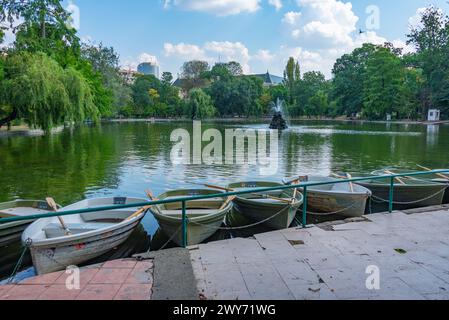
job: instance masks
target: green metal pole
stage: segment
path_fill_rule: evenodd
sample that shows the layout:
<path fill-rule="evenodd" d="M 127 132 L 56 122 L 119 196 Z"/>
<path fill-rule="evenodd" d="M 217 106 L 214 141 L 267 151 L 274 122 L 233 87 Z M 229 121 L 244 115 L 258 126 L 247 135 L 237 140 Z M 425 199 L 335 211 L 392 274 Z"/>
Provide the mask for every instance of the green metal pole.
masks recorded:
<path fill-rule="evenodd" d="M 391 213 L 393 212 L 394 194 L 394 177 L 391 177 L 390 184 L 390 188 L 389 205 L 389 213 Z"/>
<path fill-rule="evenodd" d="M 183 239 L 182 243 L 184 248 L 185 248 L 188 246 L 187 239 L 187 214 L 186 205 L 186 201 L 182 201 L 182 235 Z"/>
<path fill-rule="evenodd" d="M 304 228 L 307 226 L 307 212 L 308 200 L 307 202 L 308 196 L 308 191 L 306 185 L 303 189 L 303 198 L 304 196 L 303 203 L 303 211 L 302 220 L 302 224 Z"/>

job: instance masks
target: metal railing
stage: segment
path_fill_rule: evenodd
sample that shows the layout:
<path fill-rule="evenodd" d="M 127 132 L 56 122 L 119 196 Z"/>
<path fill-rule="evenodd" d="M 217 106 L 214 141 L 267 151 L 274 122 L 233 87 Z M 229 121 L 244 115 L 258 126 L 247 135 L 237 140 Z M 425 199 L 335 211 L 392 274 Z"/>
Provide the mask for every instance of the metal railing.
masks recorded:
<path fill-rule="evenodd" d="M 22 217 L 0 218 L 0 225 L 6 223 L 40 219 L 61 216 L 59 217 L 72 215 L 119 209 L 152 206 L 163 204 L 176 203 L 182 203 L 182 238 L 183 247 L 187 247 L 187 229 L 188 225 L 187 208 L 187 202 L 192 201 L 243 195 L 257 193 L 263 193 L 267 192 L 297 189 L 302 189 L 303 197 L 302 219 L 301 223 L 303 227 L 307 226 L 308 193 L 310 187 L 348 183 L 353 183 L 367 181 L 372 181 L 390 179 L 389 207 L 388 211 L 392 214 L 394 206 L 394 195 L 395 181 L 397 178 L 421 176 L 422 175 L 435 175 L 449 173 L 449 169 L 445 170 L 440 170 L 424 171 L 409 173 L 402 173 L 376 176 L 372 176 L 339 180 L 322 182 L 306 182 L 298 184 L 263 188 L 256 188 L 249 190 L 228 192 L 224 193 L 173 198 L 164 200 L 160 200 L 137 203 L 99 207 L 59 212 L 52 212 L 36 215 Z"/>

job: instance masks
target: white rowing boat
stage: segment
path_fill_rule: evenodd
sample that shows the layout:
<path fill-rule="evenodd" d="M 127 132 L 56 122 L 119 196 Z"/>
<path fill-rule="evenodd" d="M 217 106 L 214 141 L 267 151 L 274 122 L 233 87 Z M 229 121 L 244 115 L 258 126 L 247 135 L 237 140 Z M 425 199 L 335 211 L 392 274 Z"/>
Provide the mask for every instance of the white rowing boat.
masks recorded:
<path fill-rule="evenodd" d="M 362 186 L 346 182 L 346 183 L 331 184 L 316 186 L 310 186 L 307 188 L 308 192 L 307 201 L 310 214 L 315 215 L 331 215 L 333 214 L 345 217 L 362 217 L 365 213 L 368 199 L 370 198 L 372 194 L 370 190 Z M 302 182 L 316 183 L 333 182 L 340 180 L 335 178 L 320 176 L 305 176 Z M 286 184 L 290 184 L 299 179 L 298 177 L 294 178 L 286 178 L 282 180 Z M 304 191 L 301 187 L 299 190 Z"/>
<path fill-rule="evenodd" d="M 22 242 L 30 247 L 31 254 L 34 266 L 38 274 L 44 274 L 63 270 L 68 266 L 81 264 L 94 258 L 98 257 L 125 242 L 144 217 L 147 210 L 142 210 L 137 214 L 139 207 L 122 209 L 112 209 L 108 211 L 101 211 L 67 216 L 63 217 L 64 227 L 57 217 L 40 219 L 31 224 L 24 232 L 22 236 Z M 114 198 L 101 198 L 84 200 L 61 209 L 60 212 L 99 207 L 147 202 L 146 199 L 118 197 Z"/>
<path fill-rule="evenodd" d="M 47 213 L 52 210 L 45 201 L 35 200 L 16 200 L 11 202 L 0 203 L 0 220 L 3 218 L 26 217 Z M 22 233 L 28 225 L 32 223 L 35 220 L 26 220 L 22 221 L 19 221 L 0 224 L 0 246 L 4 246 L 20 239 Z"/>

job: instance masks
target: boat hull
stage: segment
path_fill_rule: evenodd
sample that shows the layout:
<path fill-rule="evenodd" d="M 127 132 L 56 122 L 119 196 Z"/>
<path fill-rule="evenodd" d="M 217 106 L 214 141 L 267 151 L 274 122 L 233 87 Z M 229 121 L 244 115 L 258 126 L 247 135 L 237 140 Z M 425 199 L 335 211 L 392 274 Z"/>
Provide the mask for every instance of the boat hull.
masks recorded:
<path fill-rule="evenodd" d="M 309 213 L 313 215 L 323 215 L 336 214 L 345 217 L 360 217 L 365 214 L 369 195 L 365 194 L 341 194 L 331 193 L 309 190 L 307 199 L 308 203 Z"/>
<path fill-rule="evenodd" d="M 442 183 L 446 184 L 447 188 L 444 194 L 443 200 L 443 204 L 449 204 L 449 184 L 448 180 L 444 179 L 433 179 L 432 181 L 440 183 Z"/>
<path fill-rule="evenodd" d="M 416 185 L 403 185 L 395 184 L 393 196 L 395 202 L 393 206 L 394 210 L 404 210 L 439 205 L 443 204 L 443 198 L 445 194 L 446 185 L 442 184 Z M 359 182 L 358 184 L 364 186 L 373 192 L 373 204 L 372 206 L 375 211 L 387 211 L 389 207 L 390 189 L 390 184 L 380 184 Z"/>
<path fill-rule="evenodd" d="M 0 246 L 5 246 L 14 242 L 19 241 L 23 232 L 33 221 L 23 221 L 19 222 L 16 222 L 8 223 L 0 225 Z"/>
<path fill-rule="evenodd" d="M 36 271 L 38 275 L 64 270 L 69 266 L 79 265 L 104 254 L 125 242 L 140 223 L 147 212 L 138 207 L 116 209 L 112 208 L 105 211 L 96 211 L 71 215 L 67 215 L 62 218 L 70 231 L 67 235 L 57 217 L 39 219 L 29 226 L 22 235 L 22 243 L 30 248 L 31 257 Z M 138 204 L 144 203 L 147 199 L 119 197 L 109 198 L 99 198 L 87 199 L 63 208 L 59 212 L 79 210 L 88 208 L 93 209 L 108 206 Z"/>
<path fill-rule="evenodd" d="M 186 212 L 188 220 L 187 227 L 187 245 L 194 245 L 202 243 L 217 232 L 224 222 L 226 216 L 232 209 L 233 205 L 231 201 L 223 208 L 221 207 L 227 199 L 218 197 L 218 198 L 189 201 L 186 204 Z M 151 208 L 150 210 L 156 218 L 163 233 L 173 242 L 179 246 L 183 246 L 183 237 L 182 226 L 183 224 L 181 203 L 176 202 L 158 206 L 158 210 Z M 222 193 L 218 191 L 206 189 L 194 189 L 190 190 L 187 189 L 183 190 L 176 190 L 170 191 L 158 196 L 160 200 L 190 196 L 211 195 Z M 195 209 L 201 209 L 197 212 Z"/>
<path fill-rule="evenodd" d="M 293 222 L 298 210 L 303 201 L 299 201 L 292 205 L 291 204 L 277 203 L 262 203 L 258 201 L 237 197 L 234 201 L 236 211 L 253 221 L 258 222 L 264 221 L 264 225 L 273 229 L 285 229 L 290 227 Z"/>
<path fill-rule="evenodd" d="M 322 216 L 335 214 L 344 217 L 360 217 L 365 214 L 368 201 L 372 194 L 370 190 L 361 186 L 344 182 L 340 183 L 330 184 L 325 185 L 313 186 L 308 187 L 307 199 L 308 203 L 308 210 L 309 214 Z M 342 180 L 329 177 L 319 176 L 306 176 L 309 183 L 340 182 Z M 284 178 L 283 180 L 285 184 L 291 184 L 294 178 Z M 304 191 L 301 187 L 300 192 Z"/>
<path fill-rule="evenodd" d="M 45 201 L 35 200 L 16 200 L 10 202 L 0 203 L 0 217 L 23 217 L 29 215 L 34 215 L 41 214 L 52 210 L 49 208 Z M 23 232 L 29 225 L 36 220 L 27 220 L 25 221 L 19 221 L 0 224 L 0 246 L 5 246 L 20 240 L 20 238 Z M 14 211 L 9 212 L 7 211 L 16 209 L 18 211 L 12 212 Z M 57 208 L 60 208 L 59 204 Z M 18 207 L 23 209 L 17 209 Z"/>
<path fill-rule="evenodd" d="M 202 243 L 216 233 L 222 225 L 227 214 L 230 210 L 228 209 L 213 217 L 208 217 L 197 219 L 189 219 L 187 226 L 187 245 L 194 245 Z M 182 222 L 182 218 L 173 218 L 164 216 L 157 213 L 153 212 L 162 230 L 167 237 L 172 238 L 172 241 L 179 246 L 183 246 Z"/>
<path fill-rule="evenodd" d="M 93 236 L 77 240 L 73 240 L 63 241 L 56 244 L 42 245 L 35 245 L 31 244 L 30 249 L 33 264 L 38 275 L 50 273 L 62 270 L 69 266 L 75 265 L 79 265 L 85 262 L 98 257 L 104 254 L 125 242 L 134 230 L 140 224 L 141 219 L 120 227 L 114 230 L 103 233 Z"/>

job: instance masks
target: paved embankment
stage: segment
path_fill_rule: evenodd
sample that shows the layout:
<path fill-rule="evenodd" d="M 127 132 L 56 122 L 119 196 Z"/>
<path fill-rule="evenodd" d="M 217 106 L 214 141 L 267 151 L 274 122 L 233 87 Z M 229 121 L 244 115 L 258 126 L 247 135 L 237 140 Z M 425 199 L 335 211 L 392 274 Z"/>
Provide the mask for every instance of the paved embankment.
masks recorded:
<path fill-rule="evenodd" d="M 81 299 L 110 300 L 114 299 L 165 300 L 224 299 L 228 300 L 259 299 L 271 300 L 286 299 L 449 299 L 449 206 L 397 212 L 391 214 L 376 214 L 350 221 L 329 223 L 304 229 L 290 229 L 261 234 L 248 239 L 239 238 L 215 242 L 183 249 L 173 249 L 139 255 L 139 260 L 129 259 L 113 261 L 81 269 L 81 290 L 67 290 L 65 283 L 68 276 L 64 271 L 28 279 L 16 285 L 0 286 L 0 300 L 35 299 L 51 300 L 60 299 Z M 366 271 L 378 272 L 379 290 L 367 289 L 367 280 L 370 276 L 369 286 L 376 285 L 376 280 Z"/>
<path fill-rule="evenodd" d="M 321 228 L 316 226 L 306 229 L 291 229 L 261 234 L 249 239 L 235 239 L 216 242 L 192 247 L 190 251 L 193 266 L 201 295 L 208 299 L 267 299 L 271 300 L 280 299 L 449 299 L 449 209 L 440 207 L 436 212 L 430 209 L 370 215 L 365 217 L 364 221 L 331 225 Z M 371 273 L 377 267 L 379 269 L 380 290 L 368 290 L 367 285 L 367 267 Z"/>

